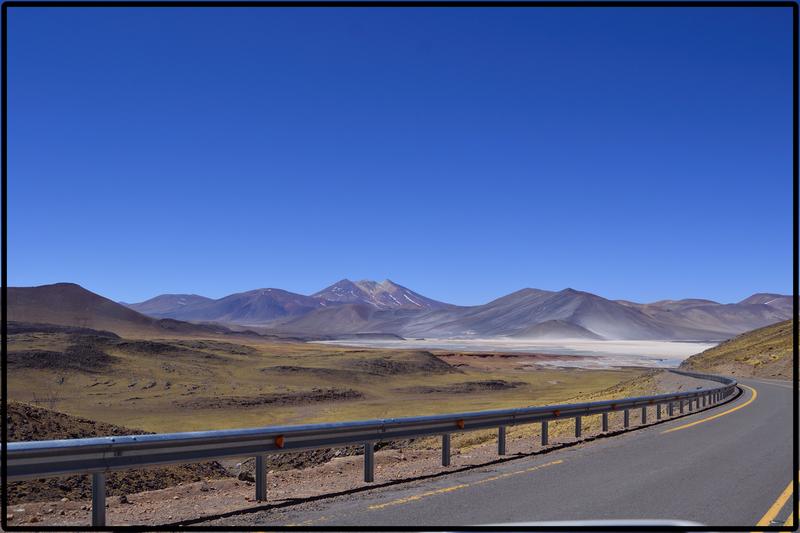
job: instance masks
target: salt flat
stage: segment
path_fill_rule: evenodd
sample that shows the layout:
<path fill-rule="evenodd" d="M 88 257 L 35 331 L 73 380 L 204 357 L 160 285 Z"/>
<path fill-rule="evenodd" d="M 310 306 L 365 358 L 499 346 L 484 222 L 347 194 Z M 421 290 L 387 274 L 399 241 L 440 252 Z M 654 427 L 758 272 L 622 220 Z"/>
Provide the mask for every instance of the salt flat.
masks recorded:
<path fill-rule="evenodd" d="M 357 339 L 321 341 L 328 344 L 376 348 L 444 350 L 468 352 L 519 352 L 582 356 L 571 360 L 559 360 L 545 361 L 539 364 L 551 366 L 589 368 L 604 368 L 625 366 L 676 367 L 686 358 L 716 345 L 716 343 L 704 342 L 637 340 L 588 340 L 570 339 L 527 340 L 502 338 L 414 339 Z"/>

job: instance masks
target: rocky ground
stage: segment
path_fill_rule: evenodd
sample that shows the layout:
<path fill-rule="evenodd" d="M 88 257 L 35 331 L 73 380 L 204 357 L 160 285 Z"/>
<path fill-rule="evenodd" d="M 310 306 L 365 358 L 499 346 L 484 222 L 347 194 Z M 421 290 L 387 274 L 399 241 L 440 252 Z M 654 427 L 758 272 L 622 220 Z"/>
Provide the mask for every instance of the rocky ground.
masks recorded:
<path fill-rule="evenodd" d="M 357 448 L 321 451 L 310 459 L 298 453 L 294 462 L 288 461 L 286 456 L 275 456 L 268 475 L 268 497 L 266 502 L 254 501 L 255 489 L 252 476 L 252 461 L 222 463 L 229 473 L 239 472 L 238 477 L 221 478 L 205 477 L 198 481 L 178 481 L 177 486 L 156 490 L 110 496 L 107 500 L 107 520 L 110 525 L 145 525 L 189 523 L 198 519 L 261 508 L 271 508 L 285 516 L 285 523 L 292 523 L 292 504 L 367 489 L 371 487 L 422 479 L 460 469 L 481 467 L 499 460 L 508 460 L 571 445 L 587 446 L 598 434 L 599 417 L 587 417 L 584 423 L 584 440 L 579 444 L 572 435 L 572 420 L 550 424 L 550 445 L 546 448 L 540 447 L 539 424 L 509 428 L 508 439 L 508 455 L 501 458 L 497 454 L 495 435 L 492 431 L 474 432 L 453 437 L 453 455 L 451 467 L 442 467 L 438 438 L 421 439 L 412 442 L 396 443 L 376 451 L 376 483 L 364 483 L 363 478 L 363 460 Z M 8 523 L 74 526 L 90 524 L 91 501 L 81 498 L 54 498 L 50 502 L 22 503 L 9 506 Z M 634 395 L 639 392 L 662 392 L 692 389 L 703 382 L 669 373 L 655 372 L 648 377 L 615 387 L 593 399 Z M 610 419 L 609 436 L 622 429 L 622 413 Z M 639 424 L 639 411 L 631 412 L 632 428 Z M 655 418 L 651 412 L 648 423 L 656 423 Z"/>

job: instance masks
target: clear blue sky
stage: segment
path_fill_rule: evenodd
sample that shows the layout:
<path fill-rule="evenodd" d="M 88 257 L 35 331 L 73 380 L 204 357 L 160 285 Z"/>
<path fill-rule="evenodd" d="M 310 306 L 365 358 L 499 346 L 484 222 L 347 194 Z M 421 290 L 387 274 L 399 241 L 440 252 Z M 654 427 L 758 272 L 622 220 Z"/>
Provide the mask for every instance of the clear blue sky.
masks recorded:
<path fill-rule="evenodd" d="M 214 297 L 265 286 L 310 293 L 342 278 L 391 279 L 431 297 L 460 304 L 478 304 L 523 287 L 584 289 L 608 297 L 644 301 L 691 296 L 734 302 L 756 291 L 791 292 L 791 11 L 787 9 L 631 9 L 9 9 L 9 284 L 16 286 L 72 281 L 116 300 L 139 301 L 164 292 L 192 292 Z"/>

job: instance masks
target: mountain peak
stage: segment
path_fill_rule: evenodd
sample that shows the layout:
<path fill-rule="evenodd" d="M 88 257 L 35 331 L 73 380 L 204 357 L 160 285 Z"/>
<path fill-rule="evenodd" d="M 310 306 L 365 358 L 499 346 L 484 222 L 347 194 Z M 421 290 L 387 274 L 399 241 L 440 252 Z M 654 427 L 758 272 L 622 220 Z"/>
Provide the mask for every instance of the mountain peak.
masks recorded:
<path fill-rule="evenodd" d="M 388 279 L 378 282 L 372 280 L 364 279 L 354 282 L 344 279 L 312 295 L 314 297 L 337 303 L 354 303 L 365 304 L 380 310 L 389 309 L 433 309 L 445 307 L 447 304 L 427 298 Z"/>

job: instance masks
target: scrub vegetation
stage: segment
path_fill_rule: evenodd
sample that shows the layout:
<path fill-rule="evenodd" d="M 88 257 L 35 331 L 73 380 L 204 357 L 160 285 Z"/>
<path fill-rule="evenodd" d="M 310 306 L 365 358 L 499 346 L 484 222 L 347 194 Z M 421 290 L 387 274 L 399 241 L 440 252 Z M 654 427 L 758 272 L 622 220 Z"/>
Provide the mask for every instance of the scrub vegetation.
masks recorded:
<path fill-rule="evenodd" d="M 680 367 L 692 371 L 715 373 L 746 377 L 757 377 L 790 380 L 792 376 L 792 333 L 793 321 L 788 320 L 739 335 L 699 354 L 688 358 Z"/>

